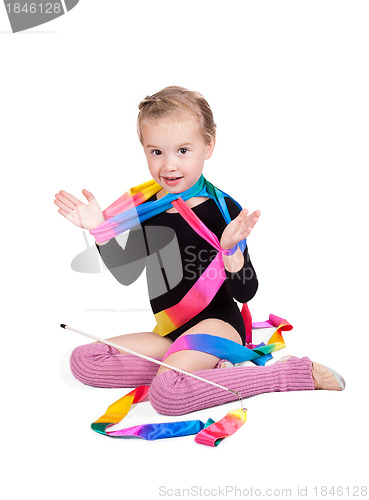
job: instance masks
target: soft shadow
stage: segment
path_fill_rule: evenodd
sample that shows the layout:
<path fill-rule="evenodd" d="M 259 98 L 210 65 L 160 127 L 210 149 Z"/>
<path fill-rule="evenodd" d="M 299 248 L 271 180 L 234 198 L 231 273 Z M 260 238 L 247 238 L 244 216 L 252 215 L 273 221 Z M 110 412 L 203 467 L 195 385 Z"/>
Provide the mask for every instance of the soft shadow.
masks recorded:
<path fill-rule="evenodd" d="M 32 31 L 24 30 L 26 31 L 21 31 L 13 33 L 12 31 L 0 31 L 0 34 L 11 34 L 15 35 L 24 34 L 30 35 L 34 34 L 38 35 L 39 34 L 43 34 L 58 33 L 55 31 Z"/>
<path fill-rule="evenodd" d="M 60 371 L 59 369 L 60 376 L 65 385 L 69 386 L 70 387 L 77 388 L 81 386 L 81 382 L 78 381 L 73 375 L 70 368 L 70 356 L 72 351 L 68 352 L 66 352 L 61 355 L 60 356 Z"/>

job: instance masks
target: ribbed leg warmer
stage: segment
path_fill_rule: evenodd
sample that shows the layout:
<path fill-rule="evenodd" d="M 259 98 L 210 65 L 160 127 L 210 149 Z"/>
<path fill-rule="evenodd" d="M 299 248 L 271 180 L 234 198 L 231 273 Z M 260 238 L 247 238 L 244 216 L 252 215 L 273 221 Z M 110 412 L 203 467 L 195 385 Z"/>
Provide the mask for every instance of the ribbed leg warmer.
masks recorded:
<path fill-rule="evenodd" d="M 73 375 L 84 384 L 97 387 L 112 388 L 135 388 L 141 385 L 150 385 L 160 366 L 135 356 L 126 353 L 122 354 L 115 348 L 102 343 L 94 343 L 76 347 L 72 353 L 70 359 L 70 364 Z"/>
<path fill-rule="evenodd" d="M 238 399 L 237 395 L 177 372 L 170 370 L 156 376 L 159 366 L 153 363 L 129 354 L 122 354 L 115 348 L 102 343 L 93 343 L 77 347 L 71 354 L 70 364 L 73 375 L 84 384 L 99 387 L 122 388 L 134 388 L 140 385 L 150 385 L 149 398 L 152 405 L 157 412 L 166 415 L 181 415 L 233 401 Z M 300 358 L 292 357 L 286 361 L 279 361 L 267 366 L 250 366 L 219 368 L 197 371 L 196 374 L 230 389 L 240 392 L 243 398 L 263 393 L 310 390 L 314 390 L 314 383 L 311 370 L 312 362 L 308 357 Z"/>
<path fill-rule="evenodd" d="M 311 371 L 312 363 L 308 357 L 300 358 L 293 357 L 285 361 L 278 361 L 268 366 L 243 366 L 202 370 L 194 373 L 200 376 L 233 390 L 239 391 L 244 399 L 262 393 L 311 390 L 315 389 Z M 169 415 L 181 415 L 239 399 L 237 395 L 172 370 L 169 370 L 155 377 L 150 386 L 149 397 L 151 404 L 158 413 Z"/>

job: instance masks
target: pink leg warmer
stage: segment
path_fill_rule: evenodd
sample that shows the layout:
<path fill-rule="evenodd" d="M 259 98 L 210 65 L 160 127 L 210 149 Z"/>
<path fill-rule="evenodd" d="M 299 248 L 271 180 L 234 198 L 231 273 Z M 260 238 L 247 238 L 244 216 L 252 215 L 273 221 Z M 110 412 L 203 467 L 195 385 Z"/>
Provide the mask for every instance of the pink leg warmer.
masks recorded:
<path fill-rule="evenodd" d="M 293 357 L 285 361 L 280 361 L 268 366 L 218 368 L 199 371 L 195 373 L 204 378 L 241 393 L 242 397 L 245 398 L 263 393 L 308 390 L 314 390 L 314 385 L 311 368 L 313 364 L 308 357 L 300 358 Z M 237 400 L 237 395 L 172 370 L 168 370 L 154 378 L 150 387 L 149 396 L 151 404 L 158 413 L 169 415 L 180 415 Z"/>
<path fill-rule="evenodd" d="M 135 356 L 126 353 L 122 354 L 115 348 L 102 343 L 94 343 L 76 347 L 72 353 L 70 359 L 70 364 L 73 375 L 79 380 L 85 384 L 97 387 L 122 388 L 135 388 L 140 385 L 150 385 L 158 370 L 159 366 L 151 362 Z"/>

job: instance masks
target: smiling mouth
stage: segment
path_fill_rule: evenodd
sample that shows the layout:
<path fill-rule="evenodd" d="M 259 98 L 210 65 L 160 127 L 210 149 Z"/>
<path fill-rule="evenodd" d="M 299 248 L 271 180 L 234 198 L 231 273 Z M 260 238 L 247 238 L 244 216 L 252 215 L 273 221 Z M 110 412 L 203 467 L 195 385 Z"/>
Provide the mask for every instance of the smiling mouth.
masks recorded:
<path fill-rule="evenodd" d="M 183 177 L 164 177 L 163 175 L 163 178 L 171 181 L 176 180 L 181 178 Z"/>

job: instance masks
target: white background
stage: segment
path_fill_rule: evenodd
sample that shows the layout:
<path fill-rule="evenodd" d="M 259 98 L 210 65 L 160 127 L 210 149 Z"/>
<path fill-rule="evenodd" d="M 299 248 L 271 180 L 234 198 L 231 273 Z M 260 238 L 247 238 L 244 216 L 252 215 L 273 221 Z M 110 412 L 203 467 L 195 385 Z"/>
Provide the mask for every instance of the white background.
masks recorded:
<path fill-rule="evenodd" d="M 1 80 L 0 130 L 2 241 L 1 247 L 2 281 L 2 450 L 6 460 L 2 483 L 7 499 L 31 498 L 161 498 L 159 488 L 216 488 L 228 486 L 242 489 L 291 488 L 295 496 L 305 485 L 313 498 L 315 485 L 352 487 L 366 485 L 368 448 L 366 401 L 368 392 L 367 351 L 367 233 L 368 103 L 368 2 L 355 1 L 175 1 L 135 2 L 82 0 L 71 12 L 48 24 L 12 35 L 4 7 L 0 5 Z M 82 385 L 72 377 L 67 361 L 71 350 L 87 340 L 58 326 L 62 323 L 106 337 L 151 329 L 154 325 L 143 277 L 128 289 L 118 284 L 107 272 L 96 274 L 75 273 L 69 262 L 86 247 L 82 232 L 60 216 L 53 202 L 55 192 L 63 188 L 78 196 L 85 187 L 94 193 L 103 209 L 129 188 L 150 178 L 136 134 L 137 105 L 144 96 L 172 84 L 200 91 L 210 101 L 218 127 L 215 155 L 205 166 L 204 176 L 251 210 L 260 209 L 263 215 L 247 243 L 259 280 L 259 291 L 250 304 L 254 320 L 265 320 L 270 312 L 287 318 L 295 328 L 284 336 L 288 347 L 274 357 L 293 354 L 327 364 L 344 375 L 348 386 L 343 393 L 323 391 L 263 394 L 248 400 L 248 424 L 214 449 L 197 444 L 189 437 L 152 442 L 140 440 L 115 440 L 96 434 L 88 426 L 127 390 L 98 389 Z M 124 422 L 124 426 L 172 419 L 158 415 L 147 402 L 140 404 Z M 188 418 L 219 419 L 238 404 L 234 403 L 192 414 Z"/>

